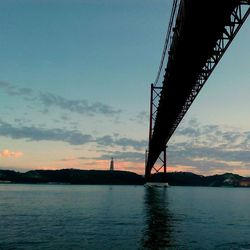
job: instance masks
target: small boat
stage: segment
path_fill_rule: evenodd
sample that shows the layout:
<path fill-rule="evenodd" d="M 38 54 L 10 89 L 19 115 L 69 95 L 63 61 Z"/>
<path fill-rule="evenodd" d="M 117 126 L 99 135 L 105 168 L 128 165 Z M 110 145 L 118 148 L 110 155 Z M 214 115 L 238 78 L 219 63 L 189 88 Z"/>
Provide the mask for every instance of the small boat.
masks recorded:
<path fill-rule="evenodd" d="M 144 185 L 147 187 L 153 187 L 166 188 L 170 187 L 168 183 L 166 182 L 148 182 Z"/>

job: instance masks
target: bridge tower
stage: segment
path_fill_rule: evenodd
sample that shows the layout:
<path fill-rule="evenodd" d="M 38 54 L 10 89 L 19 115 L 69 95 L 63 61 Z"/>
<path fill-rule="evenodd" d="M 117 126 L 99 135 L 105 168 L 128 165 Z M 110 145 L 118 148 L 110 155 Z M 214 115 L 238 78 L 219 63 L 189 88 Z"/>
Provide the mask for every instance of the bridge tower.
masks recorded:
<path fill-rule="evenodd" d="M 162 87 L 156 86 L 152 83 L 150 87 L 150 108 L 149 127 L 149 143 L 148 148 L 150 148 L 151 139 L 153 134 L 154 126 L 158 109 L 158 105 L 161 95 Z M 159 173 L 162 169 L 164 174 L 164 180 L 162 181 L 166 182 L 167 166 L 167 145 L 165 145 L 162 149 L 162 151 L 158 158 L 158 162 L 159 162 L 158 166 L 154 165 L 153 168 L 155 172 L 155 173 Z M 151 173 L 151 168 L 150 171 L 147 167 L 148 154 L 148 150 L 146 150 L 145 161 L 145 176 L 147 183 L 150 179 Z"/>

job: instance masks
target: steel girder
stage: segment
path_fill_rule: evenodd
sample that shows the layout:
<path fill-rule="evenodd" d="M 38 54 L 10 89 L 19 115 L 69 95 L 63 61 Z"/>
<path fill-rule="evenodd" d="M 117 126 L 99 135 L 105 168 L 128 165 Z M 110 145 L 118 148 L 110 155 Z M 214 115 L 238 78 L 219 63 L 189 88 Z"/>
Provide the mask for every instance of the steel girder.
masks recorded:
<path fill-rule="evenodd" d="M 166 144 L 167 143 L 188 110 L 196 97 L 204 85 L 211 74 L 222 57 L 229 46 L 240 29 L 242 25 L 248 16 L 250 12 L 250 8 L 247 9 L 244 14 L 242 10 L 245 5 L 250 5 L 250 0 L 241 0 L 235 8 L 232 13 L 230 17 L 230 23 L 224 27 L 223 32 L 220 37 L 217 41 L 215 46 L 214 46 L 212 55 L 208 58 L 206 62 L 196 80 L 196 82 L 190 94 L 187 99 L 183 108 L 172 127 L 166 140 Z"/>
<path fill-rule="evenodd" d="M 151 170 L 154 166 L 157 159 L 166 146 L 169 140 L 200 91 L 218 63 L 231 43 L 244 22 L 250 13 L 250 0 L 233 0 L 226 2 L 228 10 L 230 15 L 226 17 L 222 28 L 219 34 L 216 34 L 216 39 L 209 53 L 204 52 L 204 58 L 201 59 L 201 63 L 198 68 L 197 73 L 189 78 L 193 81 L 190 84 L 190 89 L 186 90 L 185 100 L 181 100 L 183 104 L 178 108 L 176 116 L 169 111 L 168 112 L 170 116 L 168 118 L 165 111 L 167 107 L 169 108 L 168 104 L 171 106 L 171 102 L 174 98 L 178 98 L 178 96 L 168 96 L 168 93 L 173 89 L 175 77 L 170 78 L 179 70 L 174 68 L 175 57 L 179 57 L 176 47 L 178 47 L 178 39 L 181 35 L 180 28 L 185 28 L 185 22 L 181 22 L 188 16 L 188 11 L 183 8 L 184 5 L 191 2 L 195 3 L 195 1 L 189 0 L 182 0 L 179 8 L 178 15 L 176 19 L 176 26 L 173 28 L 172 43 L 170 47 L 169 54 L 164 76 L 162 88 L 157 108 L 153 105 L 155 109 L 154 114 L 154 125 L 151 129 L 149 140 L 149 147 L 146 168 L 146 178 L 149 178 Z M 165 122 L 169 118 L 170 122 Z M 156 97 L 159 98 L 159 92 Z M 173 73 L 174 69 L 176 72 Z M 170 99 L 169 104 L 168 99 Z"/>

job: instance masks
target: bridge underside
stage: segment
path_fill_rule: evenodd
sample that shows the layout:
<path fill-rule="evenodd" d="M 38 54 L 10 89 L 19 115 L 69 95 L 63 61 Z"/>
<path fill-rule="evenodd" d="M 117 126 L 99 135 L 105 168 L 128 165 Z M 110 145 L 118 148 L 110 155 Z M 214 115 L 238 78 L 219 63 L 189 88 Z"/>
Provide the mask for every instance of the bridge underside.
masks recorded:
<path fill-rule="evenodd" d="M 172 41 L 169 52 L 168 61 L 165 72 L 162 88 L 152 135 L 149 141 L 149 147 L 146 168 L 146 178 L 149 178 L 152 169 L 160 154 L 165 148 L 167 143 L 185 114 L 202 87 L 238 31 L 244 21 L 249 13 L 249 8 L 243 16 L 241 8 L 250 4 L 250 0 L 243 1 L 237 0 L 181 0 L 173 33 Z"/>

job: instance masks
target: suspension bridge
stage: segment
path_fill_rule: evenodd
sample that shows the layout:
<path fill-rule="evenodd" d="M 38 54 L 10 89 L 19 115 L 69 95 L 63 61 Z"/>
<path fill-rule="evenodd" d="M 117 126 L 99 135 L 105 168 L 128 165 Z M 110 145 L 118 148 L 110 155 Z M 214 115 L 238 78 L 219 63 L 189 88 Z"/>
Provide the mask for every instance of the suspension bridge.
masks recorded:
<path fill-rule="evenodd" d="M 146 152 L 145 171 L 145 178 L 149 182 L 152 170 L 158 172 L 163 169 L 166 174 L 166 150 L 169 140 L 193 102 L 224 54 L 247 18 L 250 12 L 250 0 L 173 0 L 172 9 L 168 28 L 161 60 L 157 76 L 155 81 L 151 86 L 150 111 L 149 139 L 148 148 Z M 156 166 L 156 161 L 160 161 L 160 166 Z"/>

